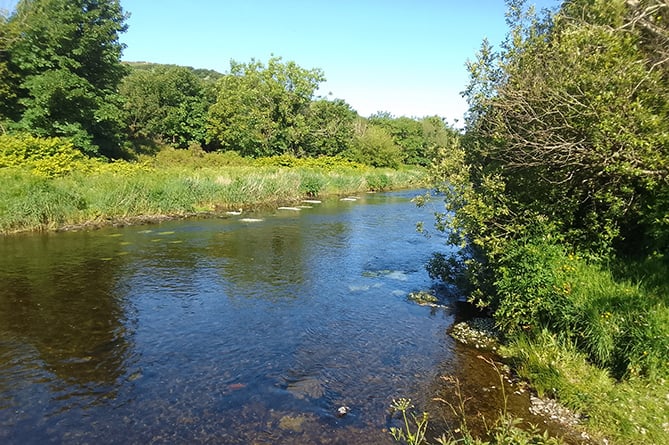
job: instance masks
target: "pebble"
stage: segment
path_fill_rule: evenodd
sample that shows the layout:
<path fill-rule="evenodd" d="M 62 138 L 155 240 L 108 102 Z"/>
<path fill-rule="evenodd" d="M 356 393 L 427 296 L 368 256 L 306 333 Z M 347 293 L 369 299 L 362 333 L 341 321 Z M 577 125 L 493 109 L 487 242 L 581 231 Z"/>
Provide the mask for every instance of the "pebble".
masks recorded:
<path fill-rule="evenodd" d="M 343 417 L 347 415 L 350 411 L 350 407 L 346 406 L 340 406 L 337 410 L 337 417 Z"/>

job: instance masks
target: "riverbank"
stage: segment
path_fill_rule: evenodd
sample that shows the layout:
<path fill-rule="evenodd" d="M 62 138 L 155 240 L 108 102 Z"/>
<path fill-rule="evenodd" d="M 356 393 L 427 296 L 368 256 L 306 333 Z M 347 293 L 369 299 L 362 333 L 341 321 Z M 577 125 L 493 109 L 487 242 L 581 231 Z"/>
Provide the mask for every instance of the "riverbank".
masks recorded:
<path fill-rule="evenodd" d="M 332 158 L 302 160 L 285 156 L 252 160 L 229 153 L 207 153 L 182 150 L 166 150 L 153 157 L 140 158 L 137 162 L 111 162 L 79 161 L 62 174 L 45 174 L 29 165 L 0 168 L 0 233 L 6 234 L 29 231 L 71 230 L 77 228 L 94 228 L 109 225 L 124 225 L 203 215 L 223 215 L 230 211 L 248 211 L 255 208 L 294 203 L 309 198 L 418 187 L 423 185 L 424 173 L 420 168 L 387 169 L 375 168 Z"/>
<path fill-rule="evenodd" d="M 600 445 L 651 443 L 669 443 L 669 383 L 664 379 L 637 379 L 615 380 L 605 371 L 590 364 L 586 356 L 578 351 L 574 346 L 566 343 L 547 331 L 531 339 L 525 337 L 517 338 L 506 343 L 501 342 L 501 335 L 490 318 L 474 318 L 455 324 L 450 331 L 451 336 L 464 345 L 483 351 L 498 353 L 500 359 L 509 365 L 504 378 L 526 382 L 532 394 L 527 415 L 540 416 L 563 425 L 567 435 L 562 438 L 568 443 L 596 444 Z"/>

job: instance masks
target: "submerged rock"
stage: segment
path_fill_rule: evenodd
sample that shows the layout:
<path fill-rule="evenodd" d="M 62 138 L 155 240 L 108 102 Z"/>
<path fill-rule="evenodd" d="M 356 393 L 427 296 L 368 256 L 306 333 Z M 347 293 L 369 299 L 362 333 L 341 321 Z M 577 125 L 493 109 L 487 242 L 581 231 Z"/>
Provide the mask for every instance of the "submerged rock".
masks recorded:
<path fill-rule="evenodd" d="M 407 298 L 412 301 L 422 306 L 437 307 L 447 307 L 446 305 L 442 304 L 440 299 L 432 293 L 427 291 L 410 292 Z"/>
<path fill-rule="evenodd" d="M 417 292 L 412 292 L 408 295 L 408 299 L 422 305 L 433 305 L 438 303 L 438 298 L 434 295 L 428 292 L 424 291 L 419 291 Z"/>
<path fill-rule="evenodd" d="M 279 427 L 283 430 L 287 430 L 295 432 L 302 432 L 304 428 L 304 424 L 307 419 L 307 417 L 303 415 L 291 416 L 292 415 L 287 415 L 282 417 L 279 421 Z"/>
<path fill-rule="evenodd" d="M 307 378 L 302 380 L 291 382 L 286 389 L 295 397 L 299 399 L 309 398 L 314 399 L 321 398 L 325 392 L 324 388 L 321 382 L 315 378 Z"/>
<path fill-rule="evenodd" d="M 350 407 L 346 406 L 340 406 L 337 410 L 337 417 L 343 417 L 347 415 L 350 411 Z"/>

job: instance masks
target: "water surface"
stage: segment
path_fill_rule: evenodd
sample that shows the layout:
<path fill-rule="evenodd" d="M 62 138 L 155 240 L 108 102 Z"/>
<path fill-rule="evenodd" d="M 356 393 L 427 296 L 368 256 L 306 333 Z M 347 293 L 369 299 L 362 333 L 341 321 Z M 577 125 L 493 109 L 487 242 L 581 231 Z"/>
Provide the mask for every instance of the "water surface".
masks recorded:
<path fill-rule="evenodd" d="M 428 404 L 440 375 L 458 366 L 454 345 L 445 332 L 454 319 L 450 309 L 423 307 L 406 300 L 409 292 L 428 289 L 432 284 L 423 267 L 432 250 L 443 249 L 443 238 L 436 234 L 429 238 L 414 232 L 417 220 L 431 221 L 435 206 L 418 209 L 409 201 L 416 191 L 361 195 L 357 201 L 330 200 L 299 210 L 278 210 L 261 214 L 167 222 L 162 224 L 72 233 L 31 234 L 0 239 L 0 442 L 8 444 L 45 443 L 269 443 L 390 443 L 388 407 L 394 397 L 410 397 L 418 404 Z M 337 417 L 339 406 L 351 407 L 349 415 Z"/>

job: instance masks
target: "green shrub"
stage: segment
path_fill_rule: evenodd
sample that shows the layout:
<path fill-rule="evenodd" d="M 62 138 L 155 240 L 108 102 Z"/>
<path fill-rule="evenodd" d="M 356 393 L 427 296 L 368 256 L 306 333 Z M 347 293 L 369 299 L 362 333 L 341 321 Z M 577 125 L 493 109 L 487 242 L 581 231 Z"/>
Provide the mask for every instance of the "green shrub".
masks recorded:
<path fill-rule="evenodd" d="M 314 174 L 305 173 L 302 176 L 300 187 L 300 192 L 308 197 L 315 197 L 319 195 L 325 184 L 323 176 Z"/>
<path fill-rule="evenodd" d="M 387 174 L 381 172 L 370 174 L 366 176 L 366 180 L 370 190 L 377 191 L 382 191 L 388 189 L 390 185 L 390 180 Z"/>
<path fill-rule="evenodd" d="M 527 330 L 548 324 L 552 324 L 569 316 L 565 293 L 569 291 L 562 272 L 566 256 L 561 247 L 541 239 L 525 239 L 508 243 L 508 249 L 502 256 L 497 267 L 497 278 L 495 284 L 497 294 L 493 304 L 496 319 L 506 331 L 512 332 L 522 329 Z"/>
<path fill-rule="evenodd" d="M 79 169 L 87 169 L 86 158 L 79 150 L 75 149 L 71 141 L 60 138 L 41 138 L 32 136 L 28 134 L 16 134 L 14 135 L 0 135 L 0 167 L 24 166 L 30 169 L 36 174 L 43 177 L 52 177 L 63 176 Z"/>

